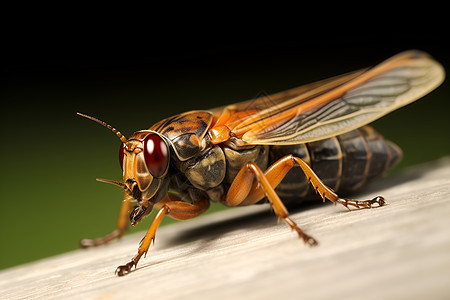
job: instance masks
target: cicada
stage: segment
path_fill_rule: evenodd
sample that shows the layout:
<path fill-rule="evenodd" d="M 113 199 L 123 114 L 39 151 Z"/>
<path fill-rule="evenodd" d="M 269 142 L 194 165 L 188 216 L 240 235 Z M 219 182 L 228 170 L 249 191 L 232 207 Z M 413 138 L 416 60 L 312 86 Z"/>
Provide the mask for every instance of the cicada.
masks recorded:
<path fill-rule="evenodd" d="M 123 171 L 123 181 L 99 180 L 117 185 L 125 190 L 116 229 L 102 238 L 81 240 L 81 245 L 85 247 L 101 245 L 123 235 L 128 226 L 128 218 L 133 226 L 138 223 L 154 209 L 159 210 L 140 244 L 136 255 L 127 263 L 118 267 L 115 273 L 121 276 L 130 272 L 148 251 L 162 218 L 166 216 L 179 220 L 185 220 L 197 217 L 207 210 L 211 201 L 231 207 L 251 205 L 268 201 L 277 218 L 281 219 L 308 245 L 313 246 L 318 244 L 314 238 L 303 231 L 291 218 L 283 202 L 287 199 L 299 200 L 306 198 L 314 191 L 323 198 L 347 207 L 368 208 L 385 205 L 384 197 L 378 196 L 369 200 L 351 200 L 340 197 L 359 189 L 370 180 L 381 175 L 401 158 L 403 152 L 394 144 L 386 140 L 367 124 L 398 108 L 415 101 L 440 85 L 444 79 L 444 68 L 424 52 L 414 50 L 398 54 L 374 67 L 353 72 L 274 94 L 214 109 L 190 111 L 164 119 L 144 130 L 137 131 L 127 138 L 110 125 L 95 118 L 79 113 L 80 115 L 104 125 L 117 135 L 121 142 L 119 154 L 121 167 Z"/>

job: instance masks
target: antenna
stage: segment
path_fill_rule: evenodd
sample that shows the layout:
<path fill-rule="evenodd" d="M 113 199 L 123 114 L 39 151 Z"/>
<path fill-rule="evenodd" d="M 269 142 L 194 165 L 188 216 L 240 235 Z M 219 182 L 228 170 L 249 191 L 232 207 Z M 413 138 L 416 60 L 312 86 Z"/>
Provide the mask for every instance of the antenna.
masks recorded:
<path fill-rule="evenodd" d="M 101 125 L 106 127 L 116 134 L 119 139 L 124 143 L 128 142 L 127 141 L 125 137 L 116 129 L 107 123 L 100 120 L 91 116 L 81 113 L 77 112 L 77 115 L 84 117 L 93 121 L 100 124 Z"/>
<path fill-rule="evenodd" d="M 96 180 L 100 182 L 108 183 L 111 184 L 116 185 L 126 190 L 128 190 L 127 186 L 123 183 L 116 181 L 105 179 L 97 178 Z"/>

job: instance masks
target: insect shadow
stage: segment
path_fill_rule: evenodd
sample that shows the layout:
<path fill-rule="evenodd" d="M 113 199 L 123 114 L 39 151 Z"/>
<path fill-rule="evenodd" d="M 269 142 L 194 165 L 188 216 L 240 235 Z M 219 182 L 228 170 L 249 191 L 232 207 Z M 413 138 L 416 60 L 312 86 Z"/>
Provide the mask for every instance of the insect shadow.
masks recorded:
<path fill-rule="evenodd" d="M 229 218 L 225 220 L 212 221 L 212 223 L 201 225 L 180 231 L 177 235 L 167 242 L 167 246 L 172 246 L 201 240 L 203 244 L 201 248 L 207 247 L 209 243 L 220 238 L 226 234 L 244 228 L 252 229 L 259 228 L 268 228 L 272 226 L 277 226 L 277 220 L 275 215 L 268 204 L 260 204 L 267 208 L 261 211 L 254 212 Z M 295 213 L 324 205 L 321 200 L 321 199 L 316 201 L 306 201 L 303 203 L 287 203 L 286 206 L 291 213 Z M 229 208 L 232 209 L 239 209 L 237 208 Z"/>
<path fill-rule="evenodd" d="M 408 182 L 413 181 L 425 176 L 429 171 L 436 166 L 432 163 L 425 163 L 425 164 L 413 167 L 413 169 L 408 169 L 400 173 L 392 174 L 388 176 L 381 179 L 376 180 L 367 184 L 362 191 L 355 194 L 355 198 L 362 194 L 366 194 L 379 193 L 379 191 L 401 185 Z"/>

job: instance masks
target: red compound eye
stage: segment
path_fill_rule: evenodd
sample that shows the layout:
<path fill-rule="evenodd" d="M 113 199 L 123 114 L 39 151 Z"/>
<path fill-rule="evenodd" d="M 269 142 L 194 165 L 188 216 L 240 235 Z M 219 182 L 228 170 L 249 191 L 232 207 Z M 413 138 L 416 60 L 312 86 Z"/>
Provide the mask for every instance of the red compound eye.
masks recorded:
<path fill-rule="evenodd" d="M 144 141 L 144 157 L 146 165 L 150 173 L 155 177 L 159 177 L 163 176 L 168 167 L 169 161 L 169 151 L 168 147 L 161 137 L 157 134 L 149 134 Z"/>
<path fill-rule="evenodd" d="M 119 160 L 120 166 L 123 172 L 124 156 L 124 143 L 122 143 L 119 150 Z"/>

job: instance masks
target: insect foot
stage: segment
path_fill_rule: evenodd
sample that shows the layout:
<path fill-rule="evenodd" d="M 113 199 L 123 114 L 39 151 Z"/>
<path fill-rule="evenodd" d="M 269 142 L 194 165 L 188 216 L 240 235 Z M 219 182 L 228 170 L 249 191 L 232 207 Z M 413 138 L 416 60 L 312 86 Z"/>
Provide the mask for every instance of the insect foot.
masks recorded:
<path fill-rule="evenodd" d="M 81 248 L 86 248 L 90 247 L 95 246 L 95 244 L 94 240 L 90 239 L 84 239 L 80 240 L 79 244 Z"/>
<path fill-rule="evenodd" d="M 366 200 L 362 201 L 345 199 L 346 198 L 340 198 L 336 199 L 336 201 L 346 207 L 346 208 L 350 210 L 349 205 L 355 207 L 359 209 L 364 208 L 372 208 L 374 204 L 378 204 L 379 207 L 384 206 L 386 202 L 383 196 L 378 196 L 370 200 Z"/>
<path fill-rule="evenodd" d="M 386 202 L 383 196 L 378 196 L 369 201 L 370 207 L 371 208 L 374 203 L 378 204 L 378 206 L 383 206 L 387 203 Z"/>
<path fill-rule="evenodd" d="M 318 242 L 312 237 L 307 234 L 301 229 L 299 228 L 295 222 L 288 217 L 287 216 L 283 218 L 284 220 L 291 229 L 296 231 L 300 239 L 302 239 L 305 243 L 306 245 L 311 246 L 317 246 L 318 244 Z"/>
<path fill-rule="evenodd" d="M 123 276 L 131 272 L 132 267 L 136 265 L 134 261 L 131 261 L 125 265 L 118 266 L 115 272 L 115 274 L 119 276 Z"/>
<path fill-rule="evenodd" d="M 312 237 L 304 233 L 303 232 L 303 236 L 301 236 L 301 237 L 305 243 L 307 245 L 312 247 L 313 246 L 317 246 L 318 244 L 317 240 L 316 240 Z"/>

